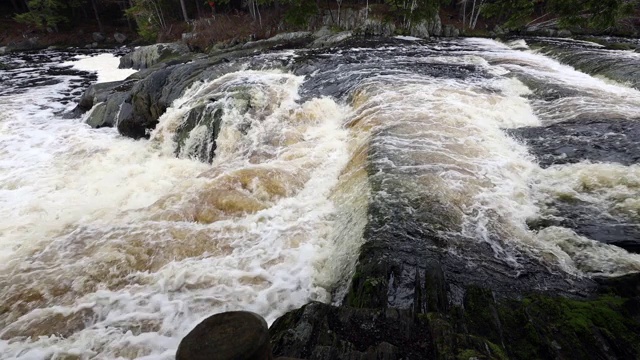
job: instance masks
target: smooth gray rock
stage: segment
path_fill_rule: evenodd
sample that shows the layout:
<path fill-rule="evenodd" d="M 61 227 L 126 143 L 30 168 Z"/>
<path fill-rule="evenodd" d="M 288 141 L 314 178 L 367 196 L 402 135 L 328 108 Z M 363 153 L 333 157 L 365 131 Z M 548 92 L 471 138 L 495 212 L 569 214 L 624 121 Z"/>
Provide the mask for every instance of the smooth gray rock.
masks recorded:
<path fill-rule="evenodd" d="M 440 14 L 435 14 L 433 18 L 430 20 L 426 21 L 426 25 L 428 33 L 433 36 L 441 36 L 442 34 L 442 26 L 441 19 L 439 15 Z"/>
<path fill-rule="evenodd" d="M 116 32 L 113 36 L 115 41 L 120 44 L 122 44 L 127 40 L 127 36 L 124 34 Z"/>
<path fill-rule="evenodd" d="M 454 26 L 452 25 L 445 25 L 443 29 L 442 36 L 447 37 L 458 37 L 460 33 L 460 30 Z"/>
<path fill-rule="evenodd" d="M 188 46 L 180 43 L 161 43 L 137 48 L 132 52 L 123 56 L 120 60 L 119 68 L 145 69 L 165 60 L 186 55 L 190 53 Z"/>
<path fill-rule="evenodd" d="M 358 35 L 371 36 L 382 36 L 387 37 L 392 36 L 395 32 L 396 28 L 394 24 L 390 23 L 378 19 L 368 18 L 360 27 L 355 30 Z"/>
<path fill-rule="evenodd" d="M 98 32 L 93 32 L 92 34 L 92 38 L 94 42 L 98 42 L 98 43 L 102 42 L 106 40 L 106 36 L 102 33 Z"/>
<path fill-rule="evenodd" d="M 422 22 L 411 28 L 410 35 L 416 37 L 427 39 L 429 38 L 429 35 L 428 26 L 426 22 Z"/>
<path fill-rule="evenodd" d="M 311 47 L 325 47 L 334 45 L 349 38 L 353 36 L 353 33 L 350 31 L 345 31 L 335 34 L 321 37 L 317 39 L 312 43 Z"/>
<path fill-rule="evenodd" d="M 564 29 L 557 31 L 557 36 L 562 37 L 571 37 L 572 35 L 571 31 Z"/>

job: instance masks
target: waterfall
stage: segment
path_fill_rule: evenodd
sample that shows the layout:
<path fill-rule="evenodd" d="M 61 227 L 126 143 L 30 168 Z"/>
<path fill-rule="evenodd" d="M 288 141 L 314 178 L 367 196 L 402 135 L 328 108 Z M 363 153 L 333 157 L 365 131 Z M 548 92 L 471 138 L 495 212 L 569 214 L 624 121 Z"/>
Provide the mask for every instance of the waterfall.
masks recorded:
<path fill-rule="evenodd" d="M 24 359 L 72 357 L 172 359 L 181 338 L 197 323 L 212 313 L 240 309 L 258 312 L 270 323 L 283 314 L 314 300 L 341 305 L 358 265 L 366 262 L 359 249 L 387 252 L 394 283 L 388 301 L 397 308 L 410 308 L 416 279 L 425 275 L 425 259 L 439 259 L 454 285 L 488 284 L 500 292 L 536 289 L 565 293 L 569 279 L 579 285 L 597 275 L 608 277 L 640 271 L 640 255 L 634 253 L 628 234 L 638 234 L 640 173 L 632 147 L 639 117 L 640 92 L 627 84 L 581 72 L 534 49 L 524 40 L 506 44 L 482 38 L 429 42 L 400 38 L 367 41 L 324 49 L 299 49 L 272 54 L 273 63 L 246 56 L 223 72 L 211 71 L 196 79 L 167 107 L 147 141 L 124 138 L 111 128 L 92 129 L 81 121 L 62 118 L 87 82 L 119 80 L 133 72 L 116 72 L 117 58 L 107 54 L 85 58 L 46 52 L 38 69 L 17 58 L 0 59 L 16 68 L 0 71 L 0 76 L 15 92 L 3 91 L 0 100 L 0 310 L 0 357 Z M 612 124 L 603 140 L 599 129 Z"/>

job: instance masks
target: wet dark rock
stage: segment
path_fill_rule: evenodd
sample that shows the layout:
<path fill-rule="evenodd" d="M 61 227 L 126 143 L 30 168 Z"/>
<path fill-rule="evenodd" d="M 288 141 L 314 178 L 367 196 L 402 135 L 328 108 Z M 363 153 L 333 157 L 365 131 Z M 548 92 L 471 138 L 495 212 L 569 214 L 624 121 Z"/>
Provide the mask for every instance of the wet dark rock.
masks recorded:
<path fill-rule="evenodd" d="M 96 106 L 87 118 L 86 123 L 95 128 L 106 127 L 111 127 L 116 124 L 121 104 L 129 98 L 129 91 L 133 85 L 133 81 L 121 81 L 93 84 L 82 95 L 75 109 L 65 117 L 76 117 Z"/>
<path fill-rule="evenodd" d="M 620 247 L 630 252 L 640 253 L 640 226 L 631 219 L 620 216 L 615 216 L 608 213 L 607 210 L 595 205 L 575 199 L 559 199 L 553 203 L 545 205 L 553 210 L 553 216 L 549 217 L 546 216 L 530 221 L 529 226 L 532 230 L 537 230 L 552 226 L 558 226 L 568 228 L 573 230 L 578 234 L 586 237 L 590 239 Z"/>
<path fill-rule="evenodd" d="M 177 145 L 176 150 L 176 155 L 183 151 L 190 134 L 196 127 L 206 127 L 208 137 L 195 144 L 187 150 L 190 157 L 194 157 L 203 162 L 211 163 L 215 155 L 215 151 L 217 147 L 216 142 L 220 129 L 223 112 L 222 109 L 214 104 L 205 104 L 197 107 L 191 110 L 187 116 L 186 120 L 176 129 L 175 140 Z"/>
<path fill-rule="evenodd" d="M 456 226 L 460 211 L 434 193 L 415 190 L 416 169 L 412 158 L 378 143 L 375 137 L 370 144 L 367 168 L 371 194 L 368 206 L 367 219 L 357 265 L 342 305 L 337 307 L 314 303 L 288 313 L 274 322 L 270 330 L 274 355 L 300 357 L 308 359 L 586 359 L 637 359 L 640 355 L 640 322 L 637 317 L 639 289 L 623 281 L 615 286 L 604 286 L 602 281 L 571 276 L 527 253 L 510 248 L 510 256 L 517 259 L 517 264 L 507 261 L 487 243 L 462 236 Z M 492 240 L 508 249 L 501 239 Z M 384 139 L 385 133 L 376 134 Z"/>
<path fill-rule="evenodd" d="M 529 149 L 536 157 L 543 168 L 556 164 L 568 164 L 588 160 L 595 162 L 612 162 L 627 165 L 640 163 L 640 121 L 635 119 L 609 118 L 607 119 L 576 119 L 543 127 L 529 127 L 507 130 L 508 133 L 525 143 Z"/>
<path fill-rule="evenodd" d="M 640 121 L 633 119 L 614 118 L 604 119 L 578 119 L 572 120 L 543 127 L 510 129 L 505 131 L 526 144 L 530 152 L 535 155 L 541 167 L 545 168 L 554 165 L 579 163 L 585 161 L 631 165 L 640 163 Z M 621 216 L 614 216 L 598 206 L 572 199 L 560 199 L 547 206 L 553 209 L 553 217 L 538 219 L 529 225 L 535 230 L 551 226 L 560 226 L 572 229 L 577 233 L 591 239 L 621 247 L 632 252 L 640 252 L 640 227 L 631 219 L 627 219 Z"/>
<path fill-rule="evenodd" d="M 208 360 L 212 359 L 223 360 L 271 360 L 271 349 L 267 324 L 264 319 L 255 313 L 239 311 L 216 314 L 206 319 L 196 326 L 187 336 L 182 339 L 177 351 L 176 360 Z"/>
<path fill-rule="evenodd" d="M 316 303 L 312 303 L 286 314 L 274 322 L 270 330 L 273 351 L 275 356 L 293 356 L 308 359 L 551 359 L 636 359 L 640 351 L 640 342 L 637 335 L 640 331 L 640 294 L 638 274 L 615 279 L 601 279 L 601 293 L 589 299 L 575 299 L 537 294 L 530 294 L 518 299 L 498 299 L 490 290 L 479 287 L 468 287 L 462 296 L 461 304 L 451 306 L 449 310 L 437 310 L 419 313 L 394 309 L 339 307 Z"/>
<path fill-rule="evenodd" d="M 416 318 L 410 312 L 392 309 L 362 309 L 347 307 L 336 307 L 316 302 L 312 302 L 297 310 L 288 313 L 274 322 L 270 329 L 274 356 L 284 356 L 305 359 L 418 359 L 434 358 L 435 353 L 434 345 L 429 341 L 429 331 L 426 319 Z"/>

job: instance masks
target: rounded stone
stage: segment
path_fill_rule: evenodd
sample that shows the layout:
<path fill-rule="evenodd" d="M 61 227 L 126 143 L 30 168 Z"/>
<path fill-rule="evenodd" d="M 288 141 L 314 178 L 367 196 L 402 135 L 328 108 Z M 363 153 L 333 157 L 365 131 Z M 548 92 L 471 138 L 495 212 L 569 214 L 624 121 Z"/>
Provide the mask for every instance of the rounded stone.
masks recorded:
<path fill-rule="evenodd" d="M 183 338 L 176 353 L 176 360 L 271 360 L 272 356 L 267 323 L 260 315 L 250 312 L 242 311 L 234 311 L 217 314 L 205 319 Z"/>

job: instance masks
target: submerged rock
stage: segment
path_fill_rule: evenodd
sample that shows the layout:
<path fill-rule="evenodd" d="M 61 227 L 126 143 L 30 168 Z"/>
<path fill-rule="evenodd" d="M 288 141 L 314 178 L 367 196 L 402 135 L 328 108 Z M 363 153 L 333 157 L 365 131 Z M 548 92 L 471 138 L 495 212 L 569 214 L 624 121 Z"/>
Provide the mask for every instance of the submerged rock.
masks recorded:
<path fill-rule="evenodd" d="M 606 119 L 575 119 L 542 127 L 530 127 L 507 130 L 511 135 L 527 144 L 528 148 L 537 158 L 541 167 L 545 168 L 555 164 L 563 164 L 576 163 L 586 160 L 597 162 L 611 162 L 629 165 L 640 163 L 640 121 L 620 118 L 608 118 Z"/>

